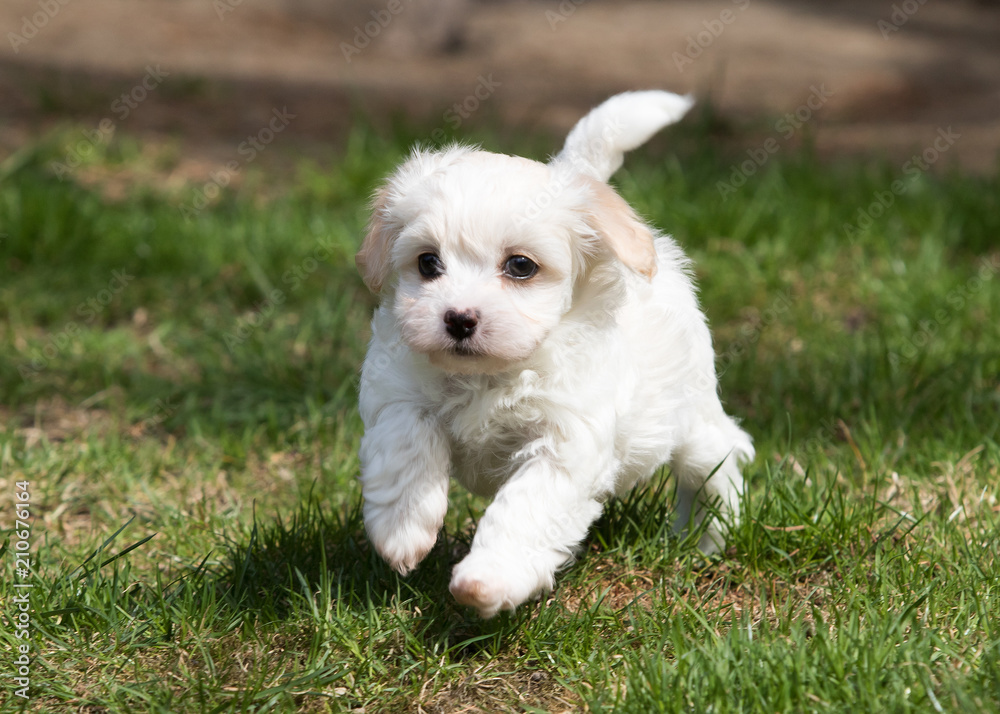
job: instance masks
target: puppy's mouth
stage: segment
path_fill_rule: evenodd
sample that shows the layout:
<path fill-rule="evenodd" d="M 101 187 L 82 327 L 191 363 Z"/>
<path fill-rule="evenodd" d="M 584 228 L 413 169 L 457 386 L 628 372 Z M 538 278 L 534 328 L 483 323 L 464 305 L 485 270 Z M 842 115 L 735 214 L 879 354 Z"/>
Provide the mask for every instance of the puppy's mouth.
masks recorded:
<path fill-rule="evenodd" d="M 464 342 L 456 342 L 447 350 L 449 354 L 465 358 L 473 358 L 485 356 L 483 352 Z"/>
<path fill-rule="evenodd" d="M 445 345 L 437 350 L 429 353 L 430 362 L 447 372 L 459 374 L 475 374 L 492 373 L 504 368 L 507 364 L 479 346 L 475 346 L 464 340 Z"/>

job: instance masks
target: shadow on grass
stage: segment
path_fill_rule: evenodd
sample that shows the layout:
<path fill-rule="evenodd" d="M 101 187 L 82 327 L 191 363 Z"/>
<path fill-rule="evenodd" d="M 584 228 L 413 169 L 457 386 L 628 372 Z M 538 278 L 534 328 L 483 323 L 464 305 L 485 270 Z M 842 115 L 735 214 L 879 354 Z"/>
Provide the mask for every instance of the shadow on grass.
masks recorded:
<path fill-rule="evenodd" d="M 216 584 L 234 610 L 262 620 L 297 618 L 306 608 L 321 619 L 395 620 L 424 649 L 447 654 L 454 662 L 481 655 L 500 655 L 514 635 L 529 623 L 543 629 L 567 613 L 544 598 L 487 620 L 455 602 L 448 589 L 452 568 L 468 552 L 475 528 L 452 533 L 445 527 L 430 553 L 415 571 L 404 577 L 392 570 L 377 554 L 365 535 L 360 501 L 338 512 L 309 496 L 289 518 L 262 519 L 256 512 L 251 531 L 227 542 L 226 564 Z M 582 544 L 580 560 L 557 577 L 557 587 L 586 571 L 586 560 L 628 549 L 630 559 L 663 561 L 693 550 L 701 531 L 681 542 L 671 532 L 672 480 L 661 473 L 646 488 L 638 489 L 625 498 L 611 501 Z M 316 606 L 324 607 L 327 614 L 317 613 Z"/>
<path fill-rule="evenodd" d="M 442 531 L 433 549 L 415 571 L 404 577 L 392 570 L 378 555 L 365 536 L 360 500 L 339 513 L 326 508 L 315 497 L 308 497 L 290 518 L 263 519 L 256 513 L 250 533 L 228 542 L 227 564 L 217 583 L 232 609 L 263 620 L 297 618 L 307 609 L 319 620 L 393 621 L 426 647 L 451 652 L 451 658 L 460 660 L 486 651 L 497 652 L 524 614 L 504 615 L 485 621 L 453 601 L 448 590 L 452 567 L 469 548 L 471 534 Z"/>

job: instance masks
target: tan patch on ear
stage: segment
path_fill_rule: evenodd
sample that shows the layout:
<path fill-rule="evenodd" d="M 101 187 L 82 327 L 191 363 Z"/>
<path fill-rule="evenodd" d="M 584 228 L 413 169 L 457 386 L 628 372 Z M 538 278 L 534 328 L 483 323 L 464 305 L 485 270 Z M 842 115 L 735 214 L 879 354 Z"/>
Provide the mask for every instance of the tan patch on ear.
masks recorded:
<path fill-rule="evenodd" d="M 650 230 L 638 217 L 632 208 L 608 185 L 595 179 L 585 178 L 593 192 L 594 203 L 589 210 L 589 222 L 596 232 L 612 251 L 628 268 L 650 280 L 656 273 L 656 254 L 653 236 Z"/>
<path fill-rule="evenodd" d="M 389 274 L 391 266 L 390 260 L 392 243 L 396 233 L 387 223 L 385 214 L 388 200 L 388 187 L 382 187 L 376 194 L 372 203 L 372 212 L 366 236 L 360 249 L 355 256 L 355 263 L 367 287 L 376 295 L 380 292 Z"/>

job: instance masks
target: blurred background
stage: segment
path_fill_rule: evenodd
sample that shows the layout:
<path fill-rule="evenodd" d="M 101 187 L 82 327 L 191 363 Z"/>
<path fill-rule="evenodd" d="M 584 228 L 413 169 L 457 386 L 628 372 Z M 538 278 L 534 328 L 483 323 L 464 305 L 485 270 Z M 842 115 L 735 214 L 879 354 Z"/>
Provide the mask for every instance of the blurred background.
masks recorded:
<path fill-rule="evenodd" d="M 484 123 L 533 131 L 563 131 L 591 105 L 618 91 L 649 87 L 693 93 L 741 132 L 774 134 L 774 125 L 753 123 L 798 110 L 818 151 L 824 155 L 876 153 L 901 160 L 949 127 L 962 136 L 947 159 L 971 171 L 990 171 L 1000 144 L 1000 7 L 997 3 L 956 0 L 836 1 L 727 0 L 668 2 L 629 0 L 4 0 L 0 7 L 0 159 L 63 120 L 98 126 L 102 118 L 145 141 L 179 140 L 179 159 L 171 168 L 173 180 L 200 180 L 233 156 L 234 143 L 261 130 L 277 107 L 294 116 L 281 136 L 284 148 L 310 154 L 341 137 L 360 113 L 370 119 L 401 116 L 453 131 Z"/>

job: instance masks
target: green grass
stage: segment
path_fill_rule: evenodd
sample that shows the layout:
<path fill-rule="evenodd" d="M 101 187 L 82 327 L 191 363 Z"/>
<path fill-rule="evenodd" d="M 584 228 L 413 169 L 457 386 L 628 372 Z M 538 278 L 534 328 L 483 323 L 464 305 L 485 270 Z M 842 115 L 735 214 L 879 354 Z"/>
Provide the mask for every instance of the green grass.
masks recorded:
<path fill-rule="evenodd" d="M 173 157 L 152 155 L 127 137 L 101 147 L 66 181 L 53 176 L 50 161 L 63 159 L 70 128 L 0 164 L 0 525 L 12 525 L 17 482 L 29 482 L 33 557 L 31 699 L 24 703 L 4 678 L 0 710 L 114 712 L 613 710 L 643 712 L 1000 711 L 1000 566 L 997 562 L 1000 400 L 1000 181 L 948 170 L 908 178 L 890 210 L 853 239 L 843 229 L 902 173 L 889 161 L 822 162 L 807 151 L 781 151 L 727 201 L 716 190 L 744 153 L 726 153 L 703 129 L 677 130 L 631 157 L 617 184 L 642 214 L 675 235 L 695 261 L 704 306 L 713 325 L 726 404 L 755 438 L 759 457 L 749 469 L 746 514 L 724 555 L 707 561 L 669 535 L 670 475 L 608 509 L 550 598 L 485 622 L 453 603 L 446 589 L 451 568 L 467 547 L 484 504 L 455 488 L 445 532 L 424 564 L 409 579 L 396 576 L 368 547 L 359 515 L 356 388 L 373 303 L 352 266 L 370 192 L 420 132 L 382 136 L 359 127 L 330 167 L 302 161 L 294 174 L 251 170 L 188 220 L 181 211 L 203 186 L 160 181 Z M 16 533 L 3 533 L 2 618 L 12 625 Z M 486 136 L 486 148 L 543 157 L 548 146 Z M 22 642 L 6 624 L 0 636 L 8 652 Z M 14 654 L 4 654 L 3 674 L 14 673 Z"/>

